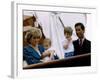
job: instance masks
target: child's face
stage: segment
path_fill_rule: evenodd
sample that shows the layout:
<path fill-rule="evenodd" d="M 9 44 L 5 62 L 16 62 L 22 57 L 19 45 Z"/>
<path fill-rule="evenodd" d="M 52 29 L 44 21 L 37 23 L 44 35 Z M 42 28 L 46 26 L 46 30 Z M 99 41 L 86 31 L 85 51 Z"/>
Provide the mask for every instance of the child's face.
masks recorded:
<path fill-rule="evenodd" d="M 50 43 L 46 41 L 45 42 L 44 40 L 43 45 L 46 50 L 51 47 Z"/>
<path fill-rule="evenodd" d="M 68 33 L 66 33 L 64 34 L 66 38 L 70 38 L 72 36 Z"/>

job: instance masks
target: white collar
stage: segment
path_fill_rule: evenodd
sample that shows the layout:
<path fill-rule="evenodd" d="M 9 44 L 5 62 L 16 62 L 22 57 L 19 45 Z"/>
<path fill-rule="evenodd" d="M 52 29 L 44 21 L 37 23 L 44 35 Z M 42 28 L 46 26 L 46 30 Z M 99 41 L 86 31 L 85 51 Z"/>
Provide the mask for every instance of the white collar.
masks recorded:
<path fill-rule="evenodd" d="M 82 45 L 83 43 L 85 39 L 86 38 L 82 38 Z M 80 38 L 79 40 L 79 45 L 80 43 Z"/>

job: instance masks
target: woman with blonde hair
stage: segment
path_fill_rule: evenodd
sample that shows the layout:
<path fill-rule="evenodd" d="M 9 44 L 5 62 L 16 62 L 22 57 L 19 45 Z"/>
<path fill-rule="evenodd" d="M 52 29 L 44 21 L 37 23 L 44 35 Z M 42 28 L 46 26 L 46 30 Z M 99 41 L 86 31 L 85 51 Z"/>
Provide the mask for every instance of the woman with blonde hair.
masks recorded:
<path fill-rule="evenodd" d="M 24 61 L 25 59 L 28 64 L 32 64 L 41 62 L 41 59 L 47 56 L 50 56 L 50 54 L 48 53 L 45 54 L 43 53 L 45 49 L 44 48 L 43 46 L 39 45 L 39 42 L 42 36 L 42 33 L 40 29 L 39 28 L 35 28 L 35 26 L 32 30 L 28 31 L 28 33 L 26 39 L 28 43 L 28 46 L 24 47 L 23 52 Z"/>

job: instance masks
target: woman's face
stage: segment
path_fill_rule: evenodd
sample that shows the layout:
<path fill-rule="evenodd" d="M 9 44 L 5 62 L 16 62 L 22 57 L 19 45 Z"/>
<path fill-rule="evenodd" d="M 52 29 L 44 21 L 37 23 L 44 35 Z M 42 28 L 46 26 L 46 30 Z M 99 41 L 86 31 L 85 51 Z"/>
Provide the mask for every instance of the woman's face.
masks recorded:
<path fill-rule="evenodd" d="M 30 42 L 31 42 L 32 45 L 35 46 L 39 44 L 40 38 L 41 37 L 32 37 Z"/>

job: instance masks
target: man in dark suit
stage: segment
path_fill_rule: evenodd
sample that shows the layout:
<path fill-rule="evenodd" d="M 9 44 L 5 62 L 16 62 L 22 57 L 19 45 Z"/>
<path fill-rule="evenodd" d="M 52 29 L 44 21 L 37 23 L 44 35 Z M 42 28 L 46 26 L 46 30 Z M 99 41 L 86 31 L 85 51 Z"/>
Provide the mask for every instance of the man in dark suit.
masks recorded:
<path fill-rule="evenodd" d="M 87 53 L 91 53 L 91 42 L 85 38 L 84 34 L 85 30 L 85 28 L 83 24 L 81 23 L 76 23 L 75 26 L 76 36 L 77 34 L 78 39 L 74 41 L 73 40 L 74 50 L 75 55 L 78 55 Z"/>

